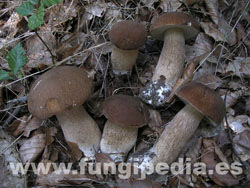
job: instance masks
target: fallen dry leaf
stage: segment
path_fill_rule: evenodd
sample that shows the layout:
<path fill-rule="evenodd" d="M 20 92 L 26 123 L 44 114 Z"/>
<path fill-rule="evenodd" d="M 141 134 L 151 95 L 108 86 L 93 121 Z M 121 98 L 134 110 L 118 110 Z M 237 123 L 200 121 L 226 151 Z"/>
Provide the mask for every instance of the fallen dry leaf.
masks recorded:
<path fill-rule="evenodd" d="M 25 67 L 32 68 L 36 68 L 40 67 L 42 68 L 45 66 L 49 66 L 53 65 L 52 59 L 50 54 L 46 47 L 38 37 L 39 36 L 34 35 L 33 37 L 28 38 L 25 44 L 26 45 L 28 62 L 25 65 Z M 55 54 L 54 51 L 56 48 L 56 42 L 55 37 L 52 33 L 48 27 L 40 27 L 40 32 L 38 32 L 38 33 L 52 52 L 54 54 Z"/>
<path fill-rule="evenodd" d="M 160 113 L 158 111 L 151 109 L 149 109 L 150 117 L 150 122 L 148 124 L 151 129 L 159 133 L 160 135 L 163 131 L 165 129 L 161 126 L 163 125 Z"/>
<path fill-rule="evenodd" d="M 35 117 L 34 117 L 27 123 L 26 124 L 25 129 L 23 134 L 24 136 L 29 137 L 29 136 L 31 132 L 32 131 L 37 129 L 41 126 L 42 122 L 43 121 Z"/>
<path fill-rule="evenodd" d="M 26 116 L 21 117 L 19 120 L 15 120 L 6 128 L 6 132 L 7 131 L 12 135 L 15 137 L 17 137 L 22 134 L 25 130 L 28 120 L 28 117 Z"/>
<path fill-rule="evenodd" d="M 163 2 L 162 0 L 159 6 L 162 8 L 163 12 L 174 12 L 183 4 L 178 0 L 164 0 Z"/>
<path fill-rule="evenodd" d="M 72 170 L 68 175 L 67 172 L 65 173 L 60 169 L 58 169 L 47 175 L 43 175 L 39 176 L 36 178 L 36 182 L 38 185 L 49 186 L 55 186 L 53 185 L 62 186 L 67 186 L 78 185 L 78 186 L 82 185 L 87 182 L 97 182 L 97 179 L 93 176 L 92 176 L 85 174 L 72 174 Z"/>
<path fill-rule="evenodd" d="M 196 39 L 194 44 L 192 46 L 186 45 L 185 50 L 186 48 L 186 60 L 187 62 L 194 61 L 198 61 L 200 62 L 204 57 L 208 55 L 209 52 L 211 52 L 213 45 L 213 43 L 210 37 L 207 35 L 203 33 L 199 33 Z"/>
<path fill-rule="evenodd" d="M 205 0 L 206 6 L 209 13 L 209 15 L 213 21 L 214 23 L 218 25 L 219 21 L 219 5 L 218 0 Z"/>
<path fill-rule="evenodd" d="M 238 155 L 240 156 L 241 160 L 246 161 L 250 159 L 250 130 L 246 130 L 237 135 L 233 138 L 233 142 L 235 143 L 235 149 Z"/>
<path fill-rule="evenodd" d="M 94 1 L 89 4 L 85 6 L 85 9 L 84 16 L 83 16 L 85 20 L 92 20 L 95 16 L 98 17 L 102 17 L 105 11 L 106 11 L 107 6 L 105 2 L 106 1 L 98 0 L 96 1 Z"/>
<path fill-rule="evenodd" d="M 237 25 L 237 35 L 238 43 L 240 43 L 241 39 L 246 46 L 247 46 L 248 50 L 250 50 L 250 38 L 249 40 L 248 35 L 246 31 L 245 30 L 245 29 L 241 23 L 239 22 Z"/>
<path fill-rule="evenodd" d="M 194 145 L 193 144 L 191 148 L 189 148 L 185 155 L 187 158 L 191 158 L 191 161 L 190 161 L 192 164 L 197 161 L 199 157 L 202 144 L 202 138 L 198 138 L 196 143 Z"/>
<path fill-rule="evenodd" d="M 231 61 L 227 64 L 222 64 L 222 67 L 218 69 L 218 73 L 219 72 L 223 74 L 229 74 L 237 76 L 241 78 L 250 78 L 250 57 L 245 58 L 241 57 L 235 57 L 235 60 Z"/>
<path fill-rule="evenodd" d="M 59 30 L 58 27 L 62 28 L 62 24 L 63 24 L 69 20 L 71 20 L 78 15 L 79 7 L 77 4 L 78 3 L 77 0 L 73 0 L 71 1 L 64 1 L 64 3 L 60 3 L 50 8 L 52 9 L 47 13 L 49 14 L 48 19 L 48 26 L 54 30 Z"/>
<path fill-rule="evenodd" d="M 225 157 L 216 144 L 212 139 L 203 139 L 203 144 L 204 148 L 202 153 L 201 162 L 204 162 L 206 165 L 206 169 L 209 170 L 213 170 L 214 173 L 212 175 L 210 174 L 209 173 L 209 177 L 217 184 L 221 186 L 230 186 L 237 185 L 239 182 L 239 180 L 237 179 L 229 173 L 225 174 L 226 175 L 221 175 L 217 173 L 216 174 L 215 168 L 216 164 L 222 161 L 221 160 L 221 159 L 227 161 Z M 218 155 L 219 153 L 219 157 Z"/>
<path fill-rule="evenodd" d="M 214 90 L 221 86 L 223 82 L 220 78 L 214 75 L 210 74 L 207 75 L 205 75 L 197 78 L 193 81 L 201 83 Z"/>
<path fill-rule="evenodd" d="M 78 52 L 86 45 L 87 41 L 87 37 L 88 35 L 82 32 L 76 32 L 78 33 L 73 33 L 69 35 L 67 35 L 63 38 L 62 39 L 60 43 L 59 48 L 56 49 L 56 53 L 58 58 L 60 59 L 64 59 L 65 58 L 73 55 Z"/>
<path fill-rule="evenodd" d="M 247 128 L 243 126 L 243 124 L 247 124 L 249 119 L 250 118 L 246 115 L 239 115 L 235 117 L 231 116 L 229 116 L 228 119 L 229 127 L 237 134 L 241 133 L 242 132 Z"/>
<path fill-rule="evenodd" d="M 96 156 L 96 161 L 102 163 L 106 163 L 115 162 L 111 159 L 113 158 L 110 158 L 108 154 L 102 153 L 97 153 Z"/>
<path fill-rule="evenodd" d="M 160 188 L 162 187 L 160 183 L 154 182 L 149 179 L 141 180 L 137 180 L 132 178 L 128 179 L 122 179 L 116 178 L 117 184 L 117 188 Z"/>
<path fill-rule="evenodd" d="M 20 162 L 20 158 L 17 151 L 16 150 L 16 145 L 14 142 L 14 138 L 9 135 L 4 131 L 2 130 L 0 130 L 0 150 L 1 154 L 0 159 L 0 187 L 3 188 L 13 188 L 18 186 L 21 187 L 25 187 L 26 183 L 26 179 L 25 175 L 19 174 L 14 175 L 11 170 L 10 163 L 16 164 Z"/>
<path fill-rule="evenodd" d="M 226 103 L 225 102 L 226 109 L 227 109 L 231 107 L 236 104 L 237 100 L 241 97 L 247 94 L 247 91 L 245 91 L 242 89 L 243 90 L 238 90 L 234 92 L 229 91 L 227 92 Z M 223 98 L 224 101 L 225 95 L 220 96 Z"/>
<path fill-rule="evenodd" d="M 106 29 L 108 33 L 109 32 L 113 25 L 114 24 L 117 22 L 122 20 L 122 14 L 118 7 L 113 3 L 111 2 L 107 3 L 106 2 L 107 9 L 105 13 L 105 20 L 107 24 L 106 26 L 105 24 L 105 27 L 104 32 Z"/>
<path fill-rule="evenodd" d="M 0 28 L 0 34 L 3 35 L 3 33 L 8 33 L 7 37 L 5 38 L 12 39 L 13 39 L 16 34 L 18 31 L 18 29 L 17 24 L 21 21 L 22 17 L 18 14 L 15 12 L 13 12 L 11 16 L 9 18 L 7 22 L 1 27 Z M 2 48 L 0 44 L 0 49 Z"/>
<path fill-rule="evenodd" d="M 218 27 L 214 24 L 210 22 L 209 23 L 201 22 L 201 26 L 204 30 L 206 34 L 212 37 L 215 41 L 226 42 L 230 45 L 232 46 L 233 45 L 237 42 L 236 32 L 235 31 L 224 19 L 220 19 Z"/>
<path fill-rule="evenodd" d="M 20 156 L 23 163 L 26 164 L 28 162 L 32 162 L 36 160 L 39 155 L 40 155 L 43 150 L 45 146 L 46 138 L 45 134 L 38 134 L 30 138 L 25 140 L 22 144 L 20 148 Z"/>
<path fill-rule="evenodd" d="M 181 0 L 181 2 L 190 6 L 198 2 L 200 0 Z"/>

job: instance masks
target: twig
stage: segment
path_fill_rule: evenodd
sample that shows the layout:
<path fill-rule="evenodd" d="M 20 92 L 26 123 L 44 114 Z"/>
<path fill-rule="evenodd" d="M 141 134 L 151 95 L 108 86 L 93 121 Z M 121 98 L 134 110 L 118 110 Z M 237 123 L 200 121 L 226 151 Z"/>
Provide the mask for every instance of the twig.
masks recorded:
<path fill-rule="evenodd" d="M 0 85 L 0 110 L 3 105 L 3 87 L 4 86 Z"/>
<path fill-rule="evenodd" d="M 22 133 L 20 136 L 16 138 L 13 142 L 1 151 L 0 155 L 4 154 L 7 150 L 15 144 L 23 135 Z"/>
<path fill-rule="evenodd" d="M 49 52 L 51 56 L 53 64 L 55 65 L 54 57 L 50 49 L 44 41 L 40 36 L 36 30 L 35 32 L 36 34 L 41 41 L 47 49 Z"/>
<path fill-rule="evenodd" d="M 10 103 L 15 103 L 19 102 L 22 103 L 26 103 L 27 101 L 27 96 L 22 96 L 24 97 L 20 97 L 12 100 L 7 101 L 8 105 Z"/>
<path fill-rule="evenodd" d="M 0 128 L 0 129 L 4 129 L 5 128 L 12 122 L 16 115 L 20 112 L 21 108 L 20 106 L 16 108 L 15 109 L 11 114 L 12 114 L 12 115 L 8 117 Z"/>

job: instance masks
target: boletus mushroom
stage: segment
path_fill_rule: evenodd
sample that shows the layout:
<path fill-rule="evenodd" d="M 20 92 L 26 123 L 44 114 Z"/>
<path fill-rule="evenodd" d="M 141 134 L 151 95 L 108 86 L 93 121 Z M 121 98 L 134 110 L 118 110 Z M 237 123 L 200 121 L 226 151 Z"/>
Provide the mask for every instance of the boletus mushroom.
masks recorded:
<path fill-rule="evenodd" d="M 147 87 L 142 89 L 140 94 L 140 98 L 147 103 L 156 106 L 162 106 L 166 102 L 171 91 L 177 80 L 181 75 L 184 68 L 185 56 L 185 40 L 195 37 L 199 31 L 199 26 L 197 22 L 190 16 L 185 13 L 177 12 L 169 12 L 161 15 L 153 19 L 152 24 L 150 28 L 151 36 L 156 39 L 165 41 L 157 64 L 157 65 L 153 74 L 152 81 Z"/>
<path fill-rule="evenodd" d="M 140 23 L 136 21 L 127 20 L 125 21 L 121 21 L 113 25 L 112 29 L 110 30 L 109 35 L 110 40 L 113 45 L 112 53 L 111 56 L 111 60 L 113 71 L 116 75 L 126 74 L 130 71 L 136 62 L 139 50 L 139 47 L 143 46 L 145 42 L 147 37 L 147 33 L 144 26 Z"/>
<path fill-rule="evenodd" d="M 45 119 L 54 115 L 56 115 L 63 132 L 65 139 L 69 144 L 71 146 L 77 146 L 83 152 L 85 156 L 94 156 L 96 151 L 98 151 L 101 137 L 101 133 L 96 123 L 87 112 L 82 105 L 87 99 L 92 92 L 93 82 L 88 76 L 88 73 L 84 70 L 80 68 L 68 66 L 60 66 L 52 69 L 41 75 L 32 85 L 28 98 L 28 107 L 31 114 L 40 119 Z"/>
<path fill-rule="evenodd" d="M 197 82 L 191 82 L 186 84 L 178 90 L 177 90 L 176 94 L 180 99 L 186 103 L 186 106 L 176 114 L 172 120 L 167 124 L 164 130 L 160 136 L 158 141 L 154 145 L 143 157 L 142 163 L 140 163 L 140 168 L 143 169 L 148 167 L 148 163 L 151 163 L 155 165 L 160 162 L 165 162 L 170 164 L 176 160 L 185 145 L 192 136 L 197 128 L 203 117 L 206 117 L 214 126 L 219 125 L 222 121 L 225 114 L 225 110 L 224 103 L 218 92 L 217 92 L 202 84 Z"/>
<path fill-rule="evenodd" d="M 103 112 L 104 116 L 108 119 L 106 123 L 104 128 L 100 145 L 101 151 L 108 154 L 115 161 L 123 161 L 127 154 L 135 144 L 137 139 L 138 128 L 139 128 L 147 124 L 149 120 L 149 111 L 147 107 L 139 98 L 131 96 L 123 95 L 115 95 L 106 99 L 103 104 Z"/>

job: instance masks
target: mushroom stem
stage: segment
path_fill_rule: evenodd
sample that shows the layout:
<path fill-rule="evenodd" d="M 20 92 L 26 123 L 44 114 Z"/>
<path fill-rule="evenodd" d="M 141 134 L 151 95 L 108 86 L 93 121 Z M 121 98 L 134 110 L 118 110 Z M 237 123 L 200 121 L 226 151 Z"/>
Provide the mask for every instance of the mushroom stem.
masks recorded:
<path fill-rule="evenodd" d="M 169 164 L 176 160 L 176 159 L 182 150 L 189 139 L 191 138 L 198 126 L 203 117 L 203 115 L 198 111 L 191 106 L 192 105 L 187 104 L 182 110 L 178 112 L 171 122 L 167 125 L 160 137 L 153 147 L 152 150 L 156 155 L 155 162 L 166 162 Z"/>
<path fill-rule="evenodd" d="M 135 144 L 137 139 L 138 128 L 134 128 L 122 126 L 118 126 L 112 123 L 108 120 L 107 121 L 104 128 L 101 141 L 100 146 L 102 152 L 110 154 L 110 157 L 115 161 L 123 161 L 127 154 Z"/>
<path fill-rule="evenodd" d="M 138 54 L 139 51 L 137 50 L 123 50 L 118 48 L 114 46 L 113 47 L 111 57 L 111 59 L 113 71 L 116 74 L 127 74 L 132 68 L 136 62 L 136 61 Z"/>
<path fill-rule="evenodd" d="M 181 74 L 182 71 L 184 66 L 185 52 L 185 39 L 183 33 L 183 31 L 179 29 L 171 29 L 167 31 L 166 32 L 164 36 L 164 45 L 159 59 L 153 76 L 152 81 L 155 81 L 159 79 L 162 74 L 166 79 L 166 83 L 170 84 L 172 87 L 174 86 L 176 81 Z"/>
<path fill-rule="evenodd" d="M 143 170 L 148 168 L 151 164 L 155 165 L 160 162 L 164 162 L 170 165 L 170 164 L 176 160 L 185 145 L 194 133 L 203 117 L 201 113 L 192 107 L 192 106 L 188 104 L 180 111 L 179 111 L 169 124 L 166 126 L 159 139 L 149 151 L 143 157 L 141 162 L 138 167 Z"/>
<path fill-rule="evenodd" d="M 99 149 L 99 145 L 101 137 L 101 133 L 97 124 L 87 112 L 84 108 L 83 106 L 79 105 L 79 106 L 71 108 L 60 113 L 56 115 L 57 118 L 61 127 L 66 141 L 70 143 L 74 143 L 78 145 L 79 149 L 83 152 L 85 156 L 89 157 L 91 156 L 95 156 L 95 154 Z"/>

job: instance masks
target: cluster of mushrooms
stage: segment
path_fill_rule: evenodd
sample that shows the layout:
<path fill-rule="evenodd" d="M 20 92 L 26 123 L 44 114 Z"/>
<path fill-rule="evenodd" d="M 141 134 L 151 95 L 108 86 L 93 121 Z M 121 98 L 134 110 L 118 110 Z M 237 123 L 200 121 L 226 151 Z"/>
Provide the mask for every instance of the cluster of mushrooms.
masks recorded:
<path fill-rule="evenodd" d="M 195 20 L 187 14 L 178 12 L 166 13 L 154 19 L 150 28 L 151 36 L 156 39 L 164 40 L 164 45 L 150 85 L 147 89 L 142 90 L 142 93 L 148 95 L 148 100 L 143 101 L 138 97 L 123 95 L 114 95 L 106 99 L 102 105 L 102 111 L 107 120 L 102 133 L 97 124 L 87 112 L 82 105 L 88 98 L 91 94 L 93 90 L 93 82 L 84 69 L 70 66 L 62 66 L 56 67 L 48 71 L 39 77 L 32 85 L 28 99 L 28 107 L 31 114 L 40 119 L 44 119 L 56 115 L 63 132 L 66 142 L 72 147 L 78 147 L 86 157 L 93 157 L 96 153 L 100 151 L 107 154 L 115 161 L 125 161 L 128 153 L 136 144 L 138 129 L 148 124 L 150 120 L 149 106 L 144 103 L 152 104 L 161 105 L 162 101 L 162 95 L 168 95 L 183 71 L 185 59 L 185 40 L 196 36 L 199 31 L 199 26 Z M 176 114 L 166 127 L 158 139 L 150 150 L 146 152 L 144 157 L 140 164 L 142 169 L 147 167 L 148 163 L 156 164 L 159 162 L 165 162 L 169 163 L 174 162 L 188 141 L 192 136 L 204 116 L 214 125 L 218 125 L 222 122 L 225 112 L 224 104 L 220 96 L 217 92 L 198 82 L 193 81 L 184 85 L 177 90 L 175 95 L 185 102 L 186 106 Z M 147 37 L 147 33 L 143 25 L 135 21 L 122 21 L 115 24 L 110 31 L 110 39 L 113 45 L 111 59 L 113 72 L 118 75 L 123 74 L 128 74 L 131 70 L 136 61 L 139 49 L 145 42 Z M 155 92 L 154 85 L 161 84 Z M 157 95 L 155 99 L 149 98 Z"/>

